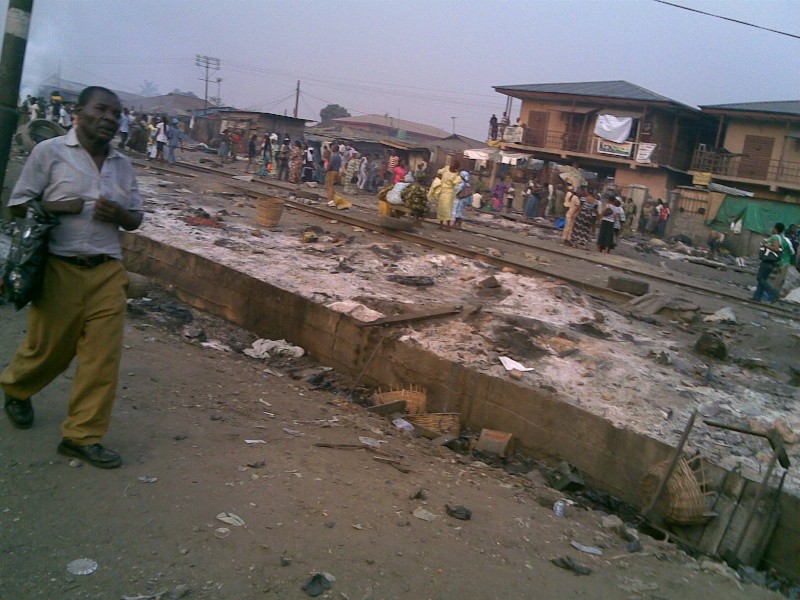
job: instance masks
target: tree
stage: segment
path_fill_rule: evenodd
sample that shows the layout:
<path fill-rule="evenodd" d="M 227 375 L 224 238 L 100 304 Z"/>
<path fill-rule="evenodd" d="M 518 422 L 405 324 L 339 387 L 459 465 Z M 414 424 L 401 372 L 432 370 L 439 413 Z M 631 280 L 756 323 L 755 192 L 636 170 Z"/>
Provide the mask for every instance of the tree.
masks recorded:
<path fill-rule="evenodd" d="M 159 94 L 158 86 L 153 82 L 146 79 L 143 84 L 140 88 L 139 95 L 141 96 L 148 97 L 155 96 Z"/>
<path fill-rule="evenodd" d="M 210 96 L 208 99 L 209 105 L 217 107 L 219 107 L 223 106 L 223 102 L 222 99 L 214 96 Z"/>
<path fill-rule="evenodd" d="M 321 122 L 324 123 L 336 118 L 346 117 L 350 117 L 351 115 L 345 108 L 337 104 L 329 104 L 320 111 Z"/>

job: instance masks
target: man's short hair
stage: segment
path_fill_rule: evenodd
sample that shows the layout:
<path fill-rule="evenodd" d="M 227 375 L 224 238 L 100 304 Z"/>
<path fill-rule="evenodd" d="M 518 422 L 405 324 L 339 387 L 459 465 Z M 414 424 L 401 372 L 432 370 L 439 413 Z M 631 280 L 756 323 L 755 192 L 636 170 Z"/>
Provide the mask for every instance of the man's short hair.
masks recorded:
<path fill-rule="evenodd" d="M 783 233 L 785 226 L 783 223 L 777 222 L 774 227 L 778 234 Z"/>
<path fill-rule="evenodd" d="M 81 91 L 76 103 L 78 107 L 86 106 L 95 93 L 106 93 L 114 97 L 119 100 L 117 94 L 111 90 L 107 88 L 99 86 L 89 86 Z"/>

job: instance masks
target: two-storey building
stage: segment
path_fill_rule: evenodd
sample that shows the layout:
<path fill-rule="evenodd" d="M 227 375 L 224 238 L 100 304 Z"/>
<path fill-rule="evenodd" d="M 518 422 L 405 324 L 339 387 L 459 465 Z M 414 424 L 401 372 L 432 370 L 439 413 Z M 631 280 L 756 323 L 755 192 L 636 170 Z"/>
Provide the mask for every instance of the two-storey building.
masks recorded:
<path fill-rule="evenodd" d="M 650 197 L 667 199 L 669 190 L 692 180 L 689 171 L 693 151 L 699 144 L 713 142 L 715 131 L 712 118 L 696 109 L 626 81 L 601 81 L 597 82 L 560 83 L 495 86 L 496 91 L 521 101 L 520 118 L 521 130 L 512 127 L 501 140 L 501 147 L 530 153 L 537 159 L 571 166 L 597 173 L 602 182 L 612 177 L 618 188 L 624 189 L 632 185 L 648 188 Z"/>

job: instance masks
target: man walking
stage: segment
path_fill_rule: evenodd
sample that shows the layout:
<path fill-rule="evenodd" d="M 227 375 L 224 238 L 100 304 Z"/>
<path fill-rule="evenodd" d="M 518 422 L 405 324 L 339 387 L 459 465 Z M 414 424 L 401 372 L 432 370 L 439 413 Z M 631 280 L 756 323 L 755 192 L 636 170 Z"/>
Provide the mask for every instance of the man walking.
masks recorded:
<path fill-rule="evenodd" d="M 178 146 L 183 150 L 182 142 L 183 138 L 178 119 L 173 118 L 167 134 L 168 142 L 168 155 L 167 159 L 169 163 L 176 164 L 175 150 Z"/>
<path fill-rule="evenodd" d="M 331 148 L 331 155 L 328 162 L 325 180 L 326 195 L 328 199 L 328 206 L 335 206 L 334 195 L 334 186 L 337 182 L 342 162 L 341 157 L 338 151 L 340 146 L 334 144 Z"/>
<path fill-rule="evenodd" d="M 118 229 L 135 230 L 142 222 L 143 208 L 133 168 L 129 160 L 110 145 L 119 125 L 122 110 L 118 97 L 109 89 L 91 86 L 81 92 L 75 108 L 75 127 L 66 135 L 41 142 L 32 151 L 7 204 L 18 216 L 28 202 L 41 197 L 45 209 L 60 216 L 60 223 L 52 228 L 42 290 L 29 308 L 26 337 L 9 365 L 0 376 L 0 384 L 5 394 L 4 410 L 14 427 L 25 429 L 32 427 L 35 418 L 31 398 L 68 367 L 73 358 L 79 359 L 66 416 L 61 428 L 62 440 L 57 449 L 59 454 L 80 458 L 99 468 L 119 467 L 122 457 L 100 443 L 109 426 L 116 389 L 121 355 L 128 279 L 122 261 Z"/>
<path fill-rule="evenodd" d="M 129 136 L 130 126 L 130 115 L 127 107 L 123 109 L 123 112 L 120 117 L 119 131 L 120 139 L 118 147 L 119 150 L 124 150 Z"/>

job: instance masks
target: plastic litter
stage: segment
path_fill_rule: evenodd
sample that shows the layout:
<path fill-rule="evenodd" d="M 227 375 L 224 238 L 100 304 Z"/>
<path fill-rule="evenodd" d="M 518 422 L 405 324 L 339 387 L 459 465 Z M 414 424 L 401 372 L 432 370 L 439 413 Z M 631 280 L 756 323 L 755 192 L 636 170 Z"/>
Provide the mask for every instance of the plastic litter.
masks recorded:
<path fill-rule="evenodd" d="M 244 526 L 245 522 L 238 516 L 232 513 L 222 512 L 217 515 L 216 518 L 221 521 L 227 524 L 239 527 Z"/>
<path fill-rule="evenodd" d="M 67 566 L 67 570 L 70 574 L 82 576 L 83 575 L 87 575 L 93 573 L 98 567 L 98 563 L 92 559 L 86 558 L 72 560 Z"/>
<path fill-rule="evenodd" d="M 313 597 L 319 596 L 332 587 L 332 583 L 335 581 L 335 577 L 328 573 L 315 573 L 300 587 L 308 596 Z"/>
<path fill-rule="evenodd" d="M 571 546 L 583 552 L 597 556 L 602 556 L 603 552 L 598 548 L 590 546 L 586 546 L 577 542 L 573 540 L 570 542 Z"/>

